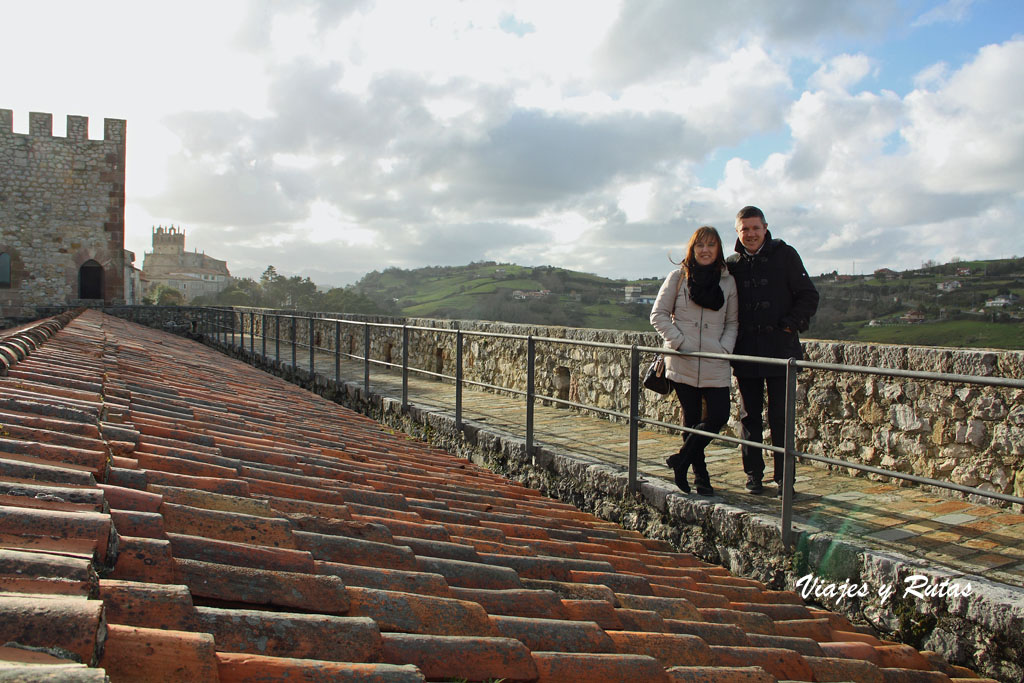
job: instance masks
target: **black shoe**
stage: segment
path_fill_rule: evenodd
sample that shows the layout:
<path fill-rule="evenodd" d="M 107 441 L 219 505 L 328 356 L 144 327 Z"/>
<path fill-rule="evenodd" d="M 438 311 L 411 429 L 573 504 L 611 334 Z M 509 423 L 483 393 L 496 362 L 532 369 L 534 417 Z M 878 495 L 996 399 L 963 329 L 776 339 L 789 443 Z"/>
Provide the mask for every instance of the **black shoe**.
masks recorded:
<path fill-rule="evenodd" d="M 777 488 L 776 492 L 775 497 L 779 498 L 783 498 L 783 486 L 782 482 L 776 482 Z M 794 498 L 796 497 L 797 493 L 794 487 L 794 489 L 792 492 Z"/>
<path fill-rule="evenodd" d="M 761 478 L 754 475 L 748 475 L 745 486 L 746 490 L 752 494 L 759 494 L 764 491 Z"/>
<path fill-rule="evenodd" d="M 714 490 L 710 483 L 708 478 L 706 477 L 695 476 L 695 485 L 696 491 L 699 495 L 708 496 L 714 495 Z"/>

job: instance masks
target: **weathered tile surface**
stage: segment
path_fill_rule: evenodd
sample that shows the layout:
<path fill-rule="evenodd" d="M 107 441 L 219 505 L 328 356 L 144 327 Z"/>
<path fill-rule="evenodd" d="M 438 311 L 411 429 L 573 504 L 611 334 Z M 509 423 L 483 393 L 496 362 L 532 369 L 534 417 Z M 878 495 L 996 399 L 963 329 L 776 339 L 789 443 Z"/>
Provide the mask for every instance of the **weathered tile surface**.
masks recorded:
<path fill-rule="evenodd" d="M 0 673 L 35 667 L 39 679 L 128 680 L 369 680 L 678 681 L 865 680 L 934 681 L 973 675 L 912 648 L 863 635 L 844 618 L 807 607 L 793 592 L 776 592 L 575 509 L 382 426 L 192 342 L 89 311 L 76 317 L 0 380 L 0 569 Z M 942 510 L 964 524 L 980 522 L 952 507 Z"/>

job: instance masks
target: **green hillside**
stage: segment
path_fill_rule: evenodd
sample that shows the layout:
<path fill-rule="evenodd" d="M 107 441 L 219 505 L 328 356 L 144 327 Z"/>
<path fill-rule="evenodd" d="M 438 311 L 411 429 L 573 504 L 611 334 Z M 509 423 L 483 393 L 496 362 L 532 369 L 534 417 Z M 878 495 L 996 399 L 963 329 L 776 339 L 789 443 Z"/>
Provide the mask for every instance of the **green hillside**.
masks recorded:
<path fill-rule="evenodd" d="M 1024 259 L 1013 258 L 985 261 L 956 261 L 945 264 L 927 264 L 921 268 L 897 273 L 880 271 L 870 275 L 848 276 L 834 273 L 812 278 L 821 295 L 821 303 L 807 336 L 822 339 L 843 339 L 870 342 L 937 346 L 1024 349 Z M 1007 305 L 993 305 L 1000 300 L 1008 301 Z"/>
<path fill-rule="evenodd" d="M 498 320 L 508 322 L 638 330 L 650 330 L 648 319 L 650 304 L 628 304 L 624 302 L 626 285 L 641 286 L 640 296 L 653 298 L 661 284 L 661 278 L 638 280 L 617 280 L 550 266 L 530 267 L 481 261 L 464 266 L 432 267 L 409 270 L 393 268 L 369 273 L 354 286 L 355 291 L 371 299 L 391 301 L 404 316 Z"/>
<path fill-rule="evenodd" d="M 1011 259 L 933 264 L 914 270 L 857 276 L 823 274 L 813 279 L 822 297 L 819 309 L 806 338 L 956 347 L 1024 348 L 1024 259 Z M 636 280 L 611 279 L 550 266 L 530 267 L 481 261 L 464 266 L 430 267 L 411 270 L 389 269 L 369 273 L 353 287 L 353 291 L 372 300 L 388 304 L 404 316 L 492 320 L 520 323 L 648 331 L 651 302 L 661 284 L 661 277 Z M 644 303 L 625 303 L 625 286 L 639 286 Z M 1000 308 L 987 304 L 996 297 L 1010 298 L 1011 304 Z M 924 320 L 910 324 L 905 318 L 912 311 Z"/>

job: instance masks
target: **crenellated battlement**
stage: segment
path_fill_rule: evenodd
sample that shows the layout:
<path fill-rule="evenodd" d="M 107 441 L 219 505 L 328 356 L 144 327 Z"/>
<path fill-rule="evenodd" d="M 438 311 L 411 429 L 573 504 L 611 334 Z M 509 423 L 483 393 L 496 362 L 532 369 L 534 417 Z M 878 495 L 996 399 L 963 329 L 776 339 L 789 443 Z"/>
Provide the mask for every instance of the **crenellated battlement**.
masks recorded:
<path fill-rule="evenodd" d="M 88 139 L 89 117 L 68 115 L 66 133 L 54 135 L 52 113 L 28 112 L 28 132 L 14 132 L 14 111 L 0 108 L 0 249 L 10 253 L 13 264 L 11 283 L 0 291 L 0 318 L 30 316 L 34 306 L 88 300 L 110 303 L 127 298 L 124 240 L 126 121 L 105 118 L 104 139 Z"/>
<path fill-rule="evenodd" d="M 49 113 L 29 112 L 29 130 L 28 134 L 14 133 L 13 128 L 13 111 L 9 109 L 0 109 L 0 135 L 24 135 L 32 137 L 53 137 L 53 115 Z M 88 117 L 75 115 L 67 115 L 67 136 L 63 139 L 74 141 L 88 141 Z M 121 119 L 104 118 L 104 142 L 125 143 L 126 121 Z"/>

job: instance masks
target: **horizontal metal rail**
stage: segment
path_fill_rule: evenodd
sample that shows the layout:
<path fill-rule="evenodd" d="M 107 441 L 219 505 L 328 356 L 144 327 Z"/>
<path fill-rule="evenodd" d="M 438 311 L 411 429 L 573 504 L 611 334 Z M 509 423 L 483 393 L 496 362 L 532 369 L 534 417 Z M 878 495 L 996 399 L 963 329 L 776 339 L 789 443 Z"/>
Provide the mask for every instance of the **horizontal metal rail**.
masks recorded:
<path fill-rule="evenodd" d="M 334 326 L 336 380 L 340 380 L 340 361 L 342 357 L 364 362 L 364 386 L 370 391 L 370 366 L 402 371 L 402 408 L 408 408 L 408 377 L 410 373 L 452 382 L 456 385 L 456 423 L 462 428 L 462 387 L 471 386 L 527 398 L 526 439 L 528 452 L 533 450 L 533 406 L 539 400 L 628 421 L 630 428 L 630 447 L 628 465 L 630 490 L 637 490 L 637 427 L 642 424 L 685 433 L 696 434 L 732 444 L 757 448 L 784 455 L 784 465 L 781 520 L 783 541 L 790 548 L 793 540 L 792 523 L 793 468 L 797 457 L 824 464 L 1006 502 L 1024 505 L 1024 498 L 858 463 L 796 451 L 794 434 L 796 417 L 795 395 L 797 373 L 803 370 L 857 374 L 1017 389 L 1024 388 L 1024 380 L 1017 379 L 854 365 L 704 352 L 683 352 L 663 348 L 549 337 L 355 320 L 341 317 L 300 315 L 257 309 L 210 308 L 203 312 L 205 330 L 220 342 L 245 351 L 245 333 L 250 332 L 248 353 L 255 355 L 256 316 L 262 321 L 262 356 L 266 358 L 266 328 L 268 317 L 275 319 L 275 359 L 280 362 L 281 320 L 285 321 L 290 332 L 292 367 L 296 364 L 297 348 L 309 346 L 310 372 L 315 373 L 315 351 L 331 353 L 331 349 L 313 345 L 315 321 Z M 658 354 L 754 363 L 784 368 L 787 378 L 786 405 L 786 445 L 781 447 L 705 431 L 641 416 L 638 411 L 639 395 L 642 390 L 639 379 L 640 354 Z M 616 350 L 630 353 L 630 407 L 628 413 L 536 393 L 535 367 L 537 344 L 554 344 Z M 465 377 L 462 362 L 462 345 L 470 338 L 493 338 L 526 342 L 527 381 L 525 390 L 497 385 Z M 409 362 L 411 332 L 457 336 L 455 376 L 411 366 Z M 370 331 L 374 328 L 401 332 L 402 363 L 371 358 Z M 340 331 L 342 325 L 363 328 L 364 355 L 340 352 Z M 310 344 L 299 343 L 295 336 L 300 320 L 308 327 Z"/>

